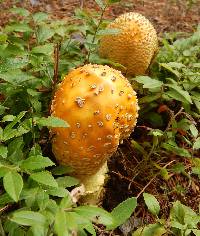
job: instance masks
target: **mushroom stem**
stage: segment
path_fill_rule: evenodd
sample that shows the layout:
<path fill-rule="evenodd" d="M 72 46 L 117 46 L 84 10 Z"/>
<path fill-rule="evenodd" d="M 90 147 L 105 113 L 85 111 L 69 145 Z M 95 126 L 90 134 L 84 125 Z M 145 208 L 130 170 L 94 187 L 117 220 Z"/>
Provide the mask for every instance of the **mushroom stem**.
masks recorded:
<path fill-rule="evenodd" d="M 82 184 L 84 185 L 85 189 L 85 193 L 81 200 L 82 203 L 96 205 L 101 204 L 102 198 L 103 198 L 104 188 L 105 183 L 108 177 L 107 173 L 108 171 L 107 163 L 106 161 L 96 173 L 92 175 L 88 175 L 80 176 L 79 178 Z"/>

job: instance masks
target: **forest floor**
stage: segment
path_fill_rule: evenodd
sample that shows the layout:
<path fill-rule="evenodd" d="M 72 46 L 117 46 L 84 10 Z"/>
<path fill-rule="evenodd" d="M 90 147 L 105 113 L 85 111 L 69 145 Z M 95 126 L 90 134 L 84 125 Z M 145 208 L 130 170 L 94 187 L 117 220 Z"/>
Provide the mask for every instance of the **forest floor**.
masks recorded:
<path fill-rule="evenodd" d="M 152 22 L 159 33 L 164 32 L 173 32 L 178 31 L 189 32 L 193 31 L 194 27 L 199 23 L 200 9 L 200 1 L 198 0 L 196 4 L 191 6 L 187 4 L 190 1 L 180 0 L 142 0 L 122 0 L 120 4 L 114 4 L 114 6 L 107 10 L 106 15 L 109 18 L 114 18 L 119 15 L 125 12 L 134 11 L 138 12 L 144 15 Z M 27 8 L 33 12 L 39 11 L 43 11 L 51 13 L 53 18 L 67 18 L 71 17 L 74 13 L 75 8 L 80 7 L 91 9 L 98 9 L 98 7 L 94 0 L 59 0 L 55 1 L 51 0 L 27 0 L 15 1 L 13 0 L 9 1 L 3 0 L 0 4 L 1 13 L 0 18 L 0 25 L 4 24 L 12 15 L 8 14 L 6 10 L 15 5 L 18 6 L 22 6 Z"/>

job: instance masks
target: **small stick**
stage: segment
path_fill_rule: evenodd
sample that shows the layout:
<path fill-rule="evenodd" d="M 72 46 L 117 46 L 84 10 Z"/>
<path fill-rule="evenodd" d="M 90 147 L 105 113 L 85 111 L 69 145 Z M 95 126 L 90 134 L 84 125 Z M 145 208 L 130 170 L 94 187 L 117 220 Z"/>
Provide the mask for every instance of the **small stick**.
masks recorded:
<path fill-rule="evenodd" d="M 54 90 L 58 80 L 58 74 L 59 58 L 59 50 L 60 46 L 59 43 L 56 43 L 55 47 L 54 48 L 54 74 L 52 86 L 52 90 Z"/>
<path fill-rule="evenodd" d="M 144 187 L 139 193 L 136 198 L 139 198 L 140 196 L 146 189 L 156 178 L 158 176 L 160 172 L 158 172 Z M 174 162 L 176 161 L 174 160 L 171 161 L 164 166 L 163 169 L 170 165 Z"/>

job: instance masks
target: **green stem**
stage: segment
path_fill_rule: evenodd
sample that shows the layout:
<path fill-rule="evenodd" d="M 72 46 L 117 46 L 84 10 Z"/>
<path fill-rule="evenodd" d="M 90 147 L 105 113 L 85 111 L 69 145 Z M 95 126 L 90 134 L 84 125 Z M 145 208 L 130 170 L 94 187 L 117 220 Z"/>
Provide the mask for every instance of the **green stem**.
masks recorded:
<path fill-rule="evenodd" d="M 107 7 L 107 5 L 105 5 L 105 6 L 102 10 L 99 21 L 93 36 L 92 43 L 92 45 L 95 41 L 97 34 L 98 31 L 103 19 L 103 16 Z M 89 51 L 87 57 L 87 62 L 89 62 L 91 53 L 91 48 L 89 48 Z"/>

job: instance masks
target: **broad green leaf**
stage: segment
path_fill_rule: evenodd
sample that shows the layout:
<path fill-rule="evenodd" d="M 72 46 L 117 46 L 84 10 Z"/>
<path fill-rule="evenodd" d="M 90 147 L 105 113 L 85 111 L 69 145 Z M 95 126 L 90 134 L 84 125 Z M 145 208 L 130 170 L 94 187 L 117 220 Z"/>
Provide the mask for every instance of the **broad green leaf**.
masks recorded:
<path fill-rule="evenodd" d="M 22 211 L 18 211 L 14 212 L 12 217 L 11 218 L 12 221 L 17 223 L 18 224 L 22 225 L 27 226 L 45 225 L 46 221 L 45 217 L 41 214 L 42 213 L 32 211 L 24 210 L 20 210 Z"/>
<path fill-rule="evenodd" d="M 97 33 L 97 35 L 101 36 L 108 35 L 116 35 L 120 33 L 121 31 L 122 30 L 115 28 L 117 29 L 113 28 L 111 29 L 107 29 L 99 30 Z"/>
<path fill-rule="evenodd" d="M 66 197 L 63 197 L 60 203 L 60 207 L 64 209 L 69 208 L 73 205 L 72 199 L 69 193 Z"/>
<path fill-rule="evenodd" d="M 9 83 L 16 86 L 16 85 L 20 85 L 20 86 L 25 82 L 35 79 L 35 77 L 31 75 L 26 72 L 22 72 L 21 70 L 17 69 L 15 70 L 11 70 L 7 72 L 1 73 L 0 74 L 0 78 Z"/>
<path fill-rule="evenodd" d="M 19 197 L 23 187 L 23 180 L 21 176 L 21 175 L 14 171 L 10 172 L 9 172 L 4 176 L 3 180 L 3 184 L 6 191 L 12 199 L 16 202 L 19 200 Z"/>
<path fill-rule="evenodd" d="M 21 167 L 25 169 L 31 170 L 35 170 L 44 168 L 50 166 L 55 165 L 48 157 L 44 157 L 40 155 L 35 155 L 37 156 L 31 156 L 22 162 Z"/>
<path fill-rule="evenodd" d="M 9 203 L 13 203 L 14 201 L 7 193 L 3 193 L 5 194 L 0 195 L 0 205 L 4 206 Z"/>
<path fill-rule="evenodd" d="M 196 236 L 200 236 L 200 230 L 196 229 L 193 229 L 192 231 L 195 235 Z"/>
<path fill-rule="evenodd" d="M 12 170 L 12 166 L 8 166 L 0 164 L 0 178 L 4 177 L 6 174 Z M 14 171 L 14 168 L 13 169 Z"/>
<path fill-rule="evenodd" d="M 65 188 L 74 186 L 79 184 L 79 180 L 74 177 L 68 176 L 64 176 L 66 177 L 60 177 L 56 179 L 56 180 L 58 184 L 58 186 L 63 187 Z"/>
<path fill-rule="evenodd" d="M 11 8 L 10 10 L 13 14 L 17 14 L 21 16 L 27 17 L 30 13 L 27 9 L 23 8 L 19 8 L 15 7 L 16 8 Z"/>
<path fill-rule="evenodd" d="M 8 151 L 7 147 L 3 145 L 0 144 L 0 157 L 5 158 L 7 157 Z"/>
<path fill-rule="evenodd" d="M 190 130 L 192 134 L 195 138 L 198 136 L 198 130 L 194 124 L 191 124 L 190 126 Z"/>
<path fill-rule="evenodd" d="M 33 19 L 36 23 L 39 23 L 48 19 L 48 14 L 43 12 L 38 12 L 32 15 Z"/>
<path fill-rule="evenodd" d="M 171 72 L 171 73 L 175 75 L 179 78 L 181 74 L 176 70 L 171 67 L 169 63 L 160 63 L 159 65 Z"/>
<path fill-rule="evenodd" d="M 186 223 L 188 226 L 188 228 L 196 228 L 198 223 L 200 222 L 200 216 L 197 215 L 191 208 L 186 206 L 182 204 L 181 203 L 180 201 L 176 201 L 173 205 L 173 206 L 170 211 L 170 215 L 171 225 L 176 228 L 185 228 Z"/>
<path fill-rule="evenodd" d="M 173 152 L 178 155 L 180 156 L 187 157 L 191 157 L 191 155 L 189 151 L 183 148 L 181 148 L 171 143 L 164 143 L 163 142 L 162 147 L 169 151 Z"/>
<path fill-rule="evenodd" d="M 40 209 L 41 210 L 45 210 L 48 204 L 49 196 L 47 192 L 43 190 L 39 189 L 39 190 L 36 196 L 36 200 L 38 205 Z"/>
<path fill-rule="evenodd" d="M 59 188 L 55 188 L 47 190 L 47 193 L 52 196 L 63 197 L 61 198 L 66 197 L 69 195 L 68 189 L 67 191 L 66 189 L 62 187 L 57 187 Z"/>
<path fill-rule="evenodd" d="M 42 43 L 51 38 L 54 34 L 54 30 L 53 30 L 49 27 L 46 25 L 41 25 L 38 30 L 37 33 L 38 42 L 41 43 Z"/>
<path fill-rule="evenodd" d="M 139 83 L 143 84 L 143 88 L 153 89 L 155 88 L 159 88 L 163 86 L 163 82 L 162 82 L 158 80 L 150 78 L 152 77 L 146 76 L 138 76 L 132 79 L 133 80 L 134 80 L 138 82 Z"/>
<path fill-rule="evenodd" d="M 59 236 L 68 236 L 69 234 L 67 227 L 67 223 L 66 221 L 65 214 L 64 210 L 60 209 L 59 209 L 56 214 L 55 217 L 54 229 L 56 234 Z"/>
<path fill-rule="evenodd" d="M 2 105 L 0 105 L 0 115 L 3 115 L 6 109 L 8 109 L 8 108 Z M 1 136 L 0 138 L 1 140 Z"/>
<path fill-rule="evenodd" d="M 160 211 L 160 206 L 158 201 L 152 194 L 144 193 L 143 194 L 144 200 L 147 206 L 149 211 L 154 215 L 158 215 Z"/>
<path fill-rule="evenodd" d="M 23 32 L 21 33 L 28 32 L 32 32 L 32 30 L 28 24 L 24 23 L 14 23 L 5 27 L 5 31 L 10 32 L 14 31 L 19 32 Z"/>
<path fill-rule="evenodd" d="M 74 212 L 67 212 L 66 211 L 65 216 L 67 223 L 67 228 L 70 230 L 77 230 L 78 226 L 76 219 L 74 216 Z"/>
<path fill-rule="evenodd" d="M 28 234 L 30 230 L 31 232 L 31 236 L 45 236 L 47 235 L 47 231 L 48 231 L 47 227 L 46 227 L 42 225 L 37 225 L 39 224 L 31 226 L 27 234 L 27 236 L 29 236 Z"/>
<path fill-rule="evenodd" d="M 43 54 L 48 55 L 53 54 L 54 50 L 54 47 L 52 43 L 48 43 L 50 44 L 40 45 L 42 46 L 37 46 L 32 49 L 32 53 L 35 54 Z"/>
<path fill-rule="evenodd" d="M 75 207 L 74 212 L 75 212 L 82 217 L 92 221 L 100 224 L 104 224 L 105 226 L 109 226 L 114 224 L 112 215 L 103 209 L 95 206 L 81 206 L 76 208 Z"/>
<path fill-rule="evenodd" d="M 24 146 L 23 138 L 21 137 L 19 137 L 15 139 L 8 144 L 8 160 L 12 162 L 13 163 L 17 164 L 23 160 L 23 144 Z"/>
<path fill-rule="evenodd" d="M 42 151 L 40 145 L 39 144 L 35 144 L 31 149 L 29 153 L 29 157 L 32 156 L 42 155 Z"/>
<path fill-rule="evenodd" d="M 182 102 L 191 104 L 193 103 L 191 99 L 190 95 L 187 91 L 182 89 L 183 88 L 179 86 L 174 84 L 166 84 L 166 86 L 170 88 L 170 89 L 171 90 L 166 93 L 173 98 Z"/>
<path fill-rule="evenodd" d="M 1 43 L 5 43 L 8 37 L 6 34 L 0 33 L 0 41 Z"/>
<path fill-rule="evenodd" d="M 37 182 L 48 186 L 57 188 L 58 186 L 57 182 L 56 181 L 50 173 L 51 172 L 45 171 L 41 171 L 43 172 L 39 172 L 31 174 L 30 177 L 31 178 L 35 181 Z"/>
<path fill-rule="evenodd" d="M 40 118 L 35 117 L 35 120 L 38 125 L 50 127 L 61 127 L 65 128 L 69 127 L 68 123 L 65 121 L 57 117 L 50 116 L 47 118 L 44 117 Z"/>
<path fill-rule="evenodd" d="M 193 145 L 193 149 L 200 149 L 200 137 L 198 137 L 194 143 Z"/>
<path fill-rule="evenodd" d="M 55 166 L 57 167 L 53 168 L 51 172 L 53 172 L 51 173 L 58 176 L 61 175 L 71 173 L 73 171 L 71 167 L 67 166 Z"/>
<path fill-rule="evenodd" d="M 27 56 L 23 56 L 21 57 L 17 56 L 15 57 L 2 59 L 2 63 L 0 65 L 0 73 L 6 72 L 11 70 L 15 70 L 18 69 L 23 68 L 28 65 L 29 61 L 28 57 Z M 18 70 L 19 72 L 21 71 L 19 70 Z"/>
<path fill-rule="evenodd" d="M 141 227 L 135 231 L 132 235 L 133 236 L 160 236 L 165 235 L 167 231 L 165 230 L 164 226 L 163 226 L 158 223 L 154 224 L 150 224 L 144 227 Z"/>
<path fill-rule="evenodd" d="M 131 216 L 135 209 L 137 205 L 137 199 L 134 197 L 133 197 L 126 200 L 121 203 L 116 207 L 115 207 L 111 213 L 111 215 L 113 218 L 113 224 L 107 226 L 108 231 L 109 230 L 114 229 L 121 225 Z"/>
<path fill-rule="evenodd" d="M 11 115 L 7 115 L 3 117 L 2 122 L 6 122 L 10 121 L 10 122 L 14 120 L 15 117 L 16 119 L 16 116 Z"/>

